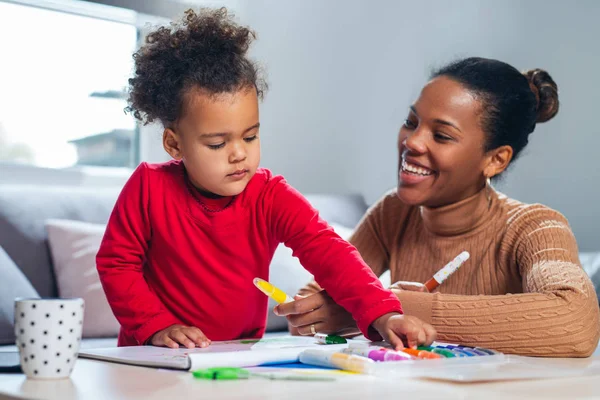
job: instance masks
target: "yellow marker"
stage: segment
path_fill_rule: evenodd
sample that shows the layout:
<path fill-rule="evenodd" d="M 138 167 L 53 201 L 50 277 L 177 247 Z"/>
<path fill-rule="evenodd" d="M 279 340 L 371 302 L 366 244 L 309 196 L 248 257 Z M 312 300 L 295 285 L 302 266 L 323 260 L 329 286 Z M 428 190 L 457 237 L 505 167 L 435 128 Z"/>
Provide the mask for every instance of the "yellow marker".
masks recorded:
<path fill-rule="evenodd" d="M 258 278 L 254 278 L 253 282 L 256 287 L 266 295 L 270 297 L 278 303 L 286 303 L 294 301 L 294 299 L 281 290 L 276 287 L 270 283 L 262 279 Z"/>

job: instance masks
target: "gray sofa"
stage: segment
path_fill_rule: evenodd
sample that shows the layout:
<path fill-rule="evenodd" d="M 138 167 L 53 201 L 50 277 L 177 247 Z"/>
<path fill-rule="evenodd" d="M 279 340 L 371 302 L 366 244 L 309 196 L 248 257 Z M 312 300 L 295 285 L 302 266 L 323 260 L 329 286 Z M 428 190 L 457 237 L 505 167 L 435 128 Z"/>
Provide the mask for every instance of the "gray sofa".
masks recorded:
<path fill-rule="evenodd" d="M 96 223 L 106 223 L 119 192 L 119 188 L 87 189 L 76 187 L 35 186 L 0 184 L 0 252 L 5 251 L 5 260 L 9 257 L 23 274 L 14 278 L 0 277 L 0 306 L 0 329 L 12 323 L 13 296 L 29 295 L 31 291 L 15 288 L 10 280 L 26 278 L 41 297 L 56 297 L 58 293 L 45 226 L 45 221 L 49 219 L 65 219 Z M 308 199 L 330 223 L 352 228 L 357 224 L 367 207 L 361 195 L 308 195 Z M 290 253 L 279 252 L 274 259 L 271 268 L 271 280 L 287 292 L 294 293 L 310 278 Z M 112 346 L 116 344 L 116 338 L 84 338 L 82 344 L 83 348 Z M 269 311 L 267 331 L 281 331 L 287 328 L 286 320 L 282 317 L 278 317 Z M 7 350 L 13 339 L 9 335 L 0 333 L 0 350 Z M 274 305 L 272 301 L 269 306 L 270 311 Z M 0 264 L 3 258 L 0 254 Z"/>
<path fill-rule="evenodd" d="M 12 325 L 13 300 L 15 296 L 26 296 L 35 291 L 42 297 L 54 297 L 58 294 L 44 222 L 49 219 L 66 219 L 97 223 L 106 223 L 120 189 L 85 189 L 78 187 L 33 186 L 0 184 L 0 329 Z M 308 200 L 320 211 L 322 217 L 334 225 L 352 228 L 356 225 L 368 207 L 360 195 L 307 195 Z M 276 253 L 271 266 L 271 280 L 288 293 L 295 293 L 310 277 L 288 250 L 284 248 Z M 600 292 L 600 253 L 581 253 L 581 261 L 594 282 L 597 292 Z M 82 342 L 83 348 L 114 346 L 117 338 L 99 338 L 87 337 Z M 267 329 L 271 332 L 286 330 L 286 320 L 282 317 L 278 317 L 269 311 Z M 0 351 L 13 348 L 12 328 L 0 333 Z M 7 262 L 14 262 L 23 274 L 17 271 L 19 276 L 11 275 L 4 272 L 2 264 Z M 12 284 L 16 280 L 26 281 L 29 288 Z M 272 301 L 269 304 L 269 310 L 275 305 Z"/>

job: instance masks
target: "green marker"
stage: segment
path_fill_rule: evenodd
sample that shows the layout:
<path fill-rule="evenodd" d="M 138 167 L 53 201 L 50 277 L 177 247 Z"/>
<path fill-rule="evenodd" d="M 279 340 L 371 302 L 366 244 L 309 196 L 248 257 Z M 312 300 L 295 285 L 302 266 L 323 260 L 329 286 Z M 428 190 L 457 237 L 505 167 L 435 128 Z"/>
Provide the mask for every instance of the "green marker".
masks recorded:
<path fill-rule="evenodd" d="M 343 344 L 347 343 L 347 340 L 341 336 L 324 334 L 325 333 L 316 333 L 314 336 L 315 340 L 320 344 Z"/>
<path fill-rule="evenodd" d="M 199 369 L 192 372 L 192 373 L 195 378 L 208 380 L 238 380 L 242 379 L 259 378 L 274 380 L 288 380 L 311 381 L 332 381 L 336 378 L 328 376 L 322 376 L 295 374 L 260 373 L 254 373 L 242 368 L 224 367 L 215 367 L 217 368 Z"/>
<path fill-rule="evenodd" d="M 447 358 L 453 358 L 457 356 L 451 351 L 446 349 L 438 348 L 434 348 L 431 352 L 439 354 Z"/>
<path fill-rule="evenodd" d="M 210 368 L 206 369 L 200 369 L 196 370 L 192 373 L 194 377 L 199 379 L 216 380 L 229 380 L 248 379 L 250 375 L 249 371 L 239 368 Z"/>
<path fill-rule="evenodd" d="M 422 350 L 432 352 L 434 348 L 435 347 L 427 346 L 419 346 L 418 345 L 417 350 Z"/>

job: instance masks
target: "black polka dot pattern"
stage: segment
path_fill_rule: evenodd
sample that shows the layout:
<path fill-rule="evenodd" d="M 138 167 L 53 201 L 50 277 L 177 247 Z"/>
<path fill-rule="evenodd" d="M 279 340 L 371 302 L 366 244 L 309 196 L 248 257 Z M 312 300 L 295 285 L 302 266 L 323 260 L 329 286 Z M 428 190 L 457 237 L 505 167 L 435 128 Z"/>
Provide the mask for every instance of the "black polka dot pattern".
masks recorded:
<path fill-rule="evenodd" d="M 45 378 L 65 377 L 70 374 L 76 361 L 81 338 L 84 305 L 81 300 L 69 300 L 64 301 L 31 299 L 15 301 L 15 327 L 14 332 L 17 337 L 16 341 L 21 357 L 21 364 L 23 371 L 28 377 Z"/>

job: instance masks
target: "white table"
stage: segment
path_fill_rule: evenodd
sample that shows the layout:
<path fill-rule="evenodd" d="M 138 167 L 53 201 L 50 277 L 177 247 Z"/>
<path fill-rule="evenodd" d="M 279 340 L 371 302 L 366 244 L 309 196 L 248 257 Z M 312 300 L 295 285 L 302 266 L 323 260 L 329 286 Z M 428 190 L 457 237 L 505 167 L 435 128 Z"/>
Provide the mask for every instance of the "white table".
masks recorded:
<path fill-rule="evenodd" d="M 161 399 L 271 399 L 276 400 L 289 399 L 308 400 L 331 399 L 411 399 L 415 398 L 444 399 L 482 399 L 489 400 L 501 398 L 537 399 L 600 398 L 600 376 L 593 376 L 545 380 L 519 381 L 467 384 L 411 379 L 400 379 L 392 382 L 366 376 L 329 382 L 270 381 L 259 379 L 240 381 L 205 381 L 194 379 L 190 373 L 137 367 L 84 359 L 79 359 L 70 379 L 58 380 L 28 380 L 21 374 L 0 374 L 0 399 L 43 399 L 48 400 L 95 399 L 142 399 L 146 400 Z M 586 360 L 563 360 L 567 363 L 575 363 Z M 594 357 L 600 357 L 599 351 Z"/>

